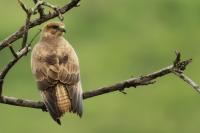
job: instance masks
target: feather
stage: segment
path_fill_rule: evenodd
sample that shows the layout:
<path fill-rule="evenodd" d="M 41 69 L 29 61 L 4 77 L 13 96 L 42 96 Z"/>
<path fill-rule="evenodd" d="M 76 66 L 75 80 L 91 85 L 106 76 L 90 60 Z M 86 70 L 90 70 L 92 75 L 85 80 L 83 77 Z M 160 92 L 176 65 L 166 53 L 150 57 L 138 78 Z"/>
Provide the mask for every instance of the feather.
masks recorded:
<path fill-rule="evenodd" d="M 42 36 L 40 41 L 35 45 L 32 51 L 31 60 L 31 64 L 32 72 L 35 77 L 38 87 L 41 92 L 42 97 L 47 108 L 52 118 L 59 124 L 61 124 L 60 117 L 66 112 L 72 112 L 78 114 L 81 118 L 83 110 L 82 97 L 82 89 L 81 85 L 80 76 L 79 63 L 78 58 L 72 46 L 61 36 L 63 34 L 53 34 L 56 35 L 61 35 L 58 37 L 48 37 L 52 33 L 51 30 L 52 25 L 59 25 L 62 23 L 51 23 L 50 26 L 46 26 L 43 30 Z"/>
<path fill-rule="evenodd" d="M 52 87 L 52 89 L 47 91 L 45 90 L 41 91 L 41 94 L 43 99 L 48 111 L 53 119 L 59 124 L 61 124 L 60 120 L 59 119 L 61 115 L 61 112 L 59 110 L 57 105 L 55 101 L 57 101 L 56 94 L 55 96 L 55 91 Z"/>
<path fill-rule="evenodd" d="M 71 109 L 71 101 L 70 101 L 68 93 L 64 86 L 65 85 L 59 84 L 56 86 L 56 92 L 57 104 L 58 108 L 61 113 L 61 117 L 65 112 L 69 112 Z"/>
<path fill-rule="evenodd" d="M 72 112 L 78 114 L 81 118 L 82 114 L 83 107 L 82 102 L 82 90 L 80 86 L 79 84 L 70 86 L 66 85 L 66 89 L 68 90 L 71 101 L 72 106 L 72 110 L 71 110 Z"/>

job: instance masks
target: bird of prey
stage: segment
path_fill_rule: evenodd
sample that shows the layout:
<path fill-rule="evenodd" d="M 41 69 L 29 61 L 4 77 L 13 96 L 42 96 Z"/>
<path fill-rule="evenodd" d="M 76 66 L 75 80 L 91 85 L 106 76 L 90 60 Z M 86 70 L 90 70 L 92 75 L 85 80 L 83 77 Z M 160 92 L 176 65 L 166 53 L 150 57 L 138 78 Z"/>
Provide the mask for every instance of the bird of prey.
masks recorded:
<path fill-rule="evenodd" d="M 31 60 L 31 64 L 32 72 L 36 80 L 38 88 L 40 91 L 45 104 L 47 109 L 51 116 L 57 123 L 61 125 L 60 118 L 66 112 L 70 112 L 75 113 L 81 117 L 82 115 L 82 90 L 80 78 L 80 74 L 79 63 L 78 58 L 73 48 L 69 43 L 63 36 L 65 29 L 65 25 L 60 22 L 50 22 L 43 28 L 39 42 L 35 45 L 32 51 Z"/>

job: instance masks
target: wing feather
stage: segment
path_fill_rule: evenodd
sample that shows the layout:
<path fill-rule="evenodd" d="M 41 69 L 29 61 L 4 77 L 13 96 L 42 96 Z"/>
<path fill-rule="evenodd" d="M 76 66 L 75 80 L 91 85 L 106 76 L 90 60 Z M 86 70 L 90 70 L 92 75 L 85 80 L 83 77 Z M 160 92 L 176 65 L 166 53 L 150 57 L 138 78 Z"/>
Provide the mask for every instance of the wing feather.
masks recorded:
<path fill-rule="evenodd" d="M 65 45 L 64 48 L 59 49 L 57 53 L 50 53 L 46 51 L 50 51 L 45 47 L 40 46 L 42 45 L 38 45 L 34 47 L 32 54 L 32 60 L 31 62 L 33 74 L 35 75 L 37 82 L 38 88 L 43 91 L 46 90 L 48 91 L 48 89 L 60 82 L 65 85 L 65 87 L 69 94 L 70 99 L 72 104 L 71 105 L 72 107 L 71 112 L 76 113 L 80 116 L 82 116 L 82 91 L 80 77 L 80 73 L 78 60 L 77 56 L 72 47 L 68 47 L 68 49 Z M 50 99 L 54 99 L 51 95 L 47 95 L 47 100 Z M 52 104 L 53 101 L 49 103 Z M 48 103 L 46 102 L 48 107 Z M 51 108 L 50 105 L 49 108 Z"/>
<path fill-rule="evenodd" d="M 65 63 L 67 64 L 62 64 L 64 68 L 67 68 L 67 71 L 64 71 L 66 76 L 66 77 L 65 81 L 64 79 L 65 87 L 67 90 L 69 94 L 71 101 L 72 108 L 71 112 L 78 114 L 81 118 L 82 114 L 82 91 L 80 77 L 80 73 L 78 63 L 76 64 L 77 63 L 72 61 L 70 62 L 70 58 L 68 58 L 69 62 Z"/>

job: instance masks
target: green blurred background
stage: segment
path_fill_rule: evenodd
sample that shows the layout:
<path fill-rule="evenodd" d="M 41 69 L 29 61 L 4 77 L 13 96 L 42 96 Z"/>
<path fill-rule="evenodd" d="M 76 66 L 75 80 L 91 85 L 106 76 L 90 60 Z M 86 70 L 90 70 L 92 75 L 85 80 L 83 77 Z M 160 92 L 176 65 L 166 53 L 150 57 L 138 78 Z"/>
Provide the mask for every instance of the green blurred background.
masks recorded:
<path fill-rule="evenodd" d="M 200 83 L 199 69 L 200 65 L 200 48 L 199 44 L 200 40 L 200 0 L 95 0 L 82 0 L 80 7 L 76 8 L 65 14 L 65 23 L 68 31 L 65 36 L 71 43 L 74 47 L 80 59 L 82 84 L 85 91 L 112 84 L 119 81 L 127 79 L 131 77 L 149 73 L 171 64 L 175 57 L 174 50 L 180 50 L 184 58 L 193 58 L 193 62 L 188 68 L 185 73 L 198 83 Z M 113 132 L 118 133 L 186 133 L 190 132 L 195 133 L 199 133 L 200 129 L 200 95 L 195 92 L 191 87 L 173 75 L 169 75 L 158 79 L 156 84 L 134 89 L 127 89 L 128 95 L 124 95 L 118 92 L 108 94 L 92 98 L 84 101 L 84 115 L 81 119 L 74 115 L 70 114 L 66 114 L 62 121 L 62 126 L 58 126 L 50 117 L 49 114 L 36 109 L 24 108 L 0 104 L 0 133 L 40 133 L 44 132 L 51 133 L 71 133 L 109 133 Z M 31 73 L 30 64 L 30 53 L 28 56 L 19 61 L 15 67 L 8 74 L 5 81 L 3 95 L 25 98 L 35 100 L 41 100 L 40 96 Z M 15 0 L 0 0 L 0 40 L 11 34 L 24 24 L 25 15 Z M 8 48 L 0 52 L 0 69 L 13 57 Z M 56 5 L 62 5 L 67 2 L 63 0 L 47 0 Z M 41 26 L 31 29 L 29 39 L 30 40 Z M 23 0 L 30 7 L 34 6 L 30 0 Z M 21 40 L 14 43 L 16 49 L 20 44 Z M 37 42 L 38 38 L 34 41 Z"/>

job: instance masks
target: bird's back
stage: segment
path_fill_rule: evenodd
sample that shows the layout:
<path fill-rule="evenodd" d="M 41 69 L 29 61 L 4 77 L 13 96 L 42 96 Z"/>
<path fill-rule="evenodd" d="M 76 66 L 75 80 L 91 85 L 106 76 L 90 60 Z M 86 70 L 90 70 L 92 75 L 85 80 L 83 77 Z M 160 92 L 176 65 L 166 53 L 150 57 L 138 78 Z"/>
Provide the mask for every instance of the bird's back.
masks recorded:
<path fill-rule="evenodd" d="M 31 62 L 32 72 L 36 79 L 38 87 L 44 100 L 46 106 L 53 119 L 60 124 L 59 118 L 66 112 L 72 112 L 82 115 L 82 89 L 80 83 L 80 74 L 78 58 L 73 48 L 64 38 L 60 38 L 59 40 L 51 42 L 42 40 L 37 43 L 33 49 L 31 58 Z"/>

